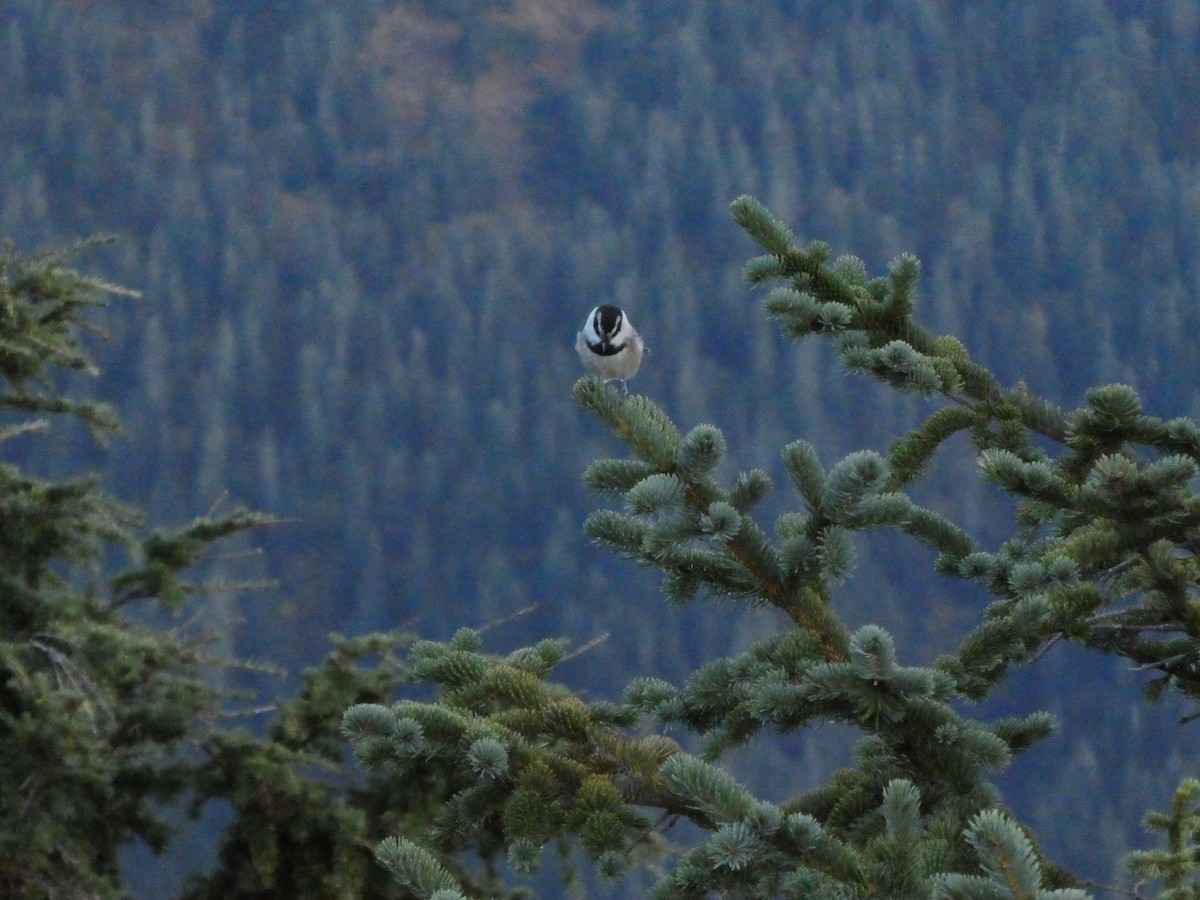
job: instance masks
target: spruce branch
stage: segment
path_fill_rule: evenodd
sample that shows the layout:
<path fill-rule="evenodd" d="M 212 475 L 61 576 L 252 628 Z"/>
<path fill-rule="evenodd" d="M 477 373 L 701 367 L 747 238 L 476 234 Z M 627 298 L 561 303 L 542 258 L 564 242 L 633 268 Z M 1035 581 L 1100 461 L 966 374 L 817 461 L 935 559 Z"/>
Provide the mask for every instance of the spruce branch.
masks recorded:
<path fill-rule="evenodd" d="M 985 421 L 975 407 L 962 407 L 952 406 L 943 408 L 931 414 L 919 427 L 893 443 L 888 452 L 891 476 L 886 485 L 887 490 L 897 490 L 918 478 L 929 464 L 935 452 L 942 444 L 956 433 L 980 426 Z"/>
<path fill-rule="evenodd" d="M 731 203 L 733 218 L 772 256 L 747 268 L 746 278 L 752 285 L 778 278 L 791 280 L 788 286 L 775 288 L 766 298 L 767 311 L 781 322 L 786 334 L 796 340 L 820 332 L 839 336 L 838 350 L 844 364 L 850 369 L 862 371 L 899 388 L 924 395 L 939 394 L 968 409 L 989 408 L 1006 403 L 1029 430 L 1062 443 L 1068 432 L 1068 417 L 1047 401 L 1033 398 L 1020 388 L 1004 389 L 986 369 L 973 362 L 960 342 L 947 336 L 934 336 L 911 318 L 920 263 L 906 254 L 893 260 L 888 278 L 868 282 L 860 261 L 848 257 L 829 265 L 829 246 L 815 242 L 805 250 L 797 249 L 792 233 L 755 199 L 744 195 Z"/>
<path fill-rule="evenodd" d="M 0 394 L 0 407 L 28 412 L 68 414 L 81 418 L 98 437 L 117 429 L 115 417 L 107 406 L 50 395 L 28 393 L 28 383 L 48 384 L 49 372 L 54 368 L 77 370 L 93 376 L 99 372 L 82 347 L 78 334 L 92 327 L 81 317 L 90 309 L 106 305 L 108 296 L 138 297 L 138 293 L 65 267 L 71 258 L 94 247 L 115 240 L 110 236 L 97 236 L 62 250 L 20 255 L 9 241 L 0 246 L 0 375 L 14 390 Z"/>
<path fill-rule="evenodd" d="M 1088 900 L 1084 891 L 1071 889 L 1045 890 L 1041 866 L 1031 843 L 1016 824 L 997 810 L 985 810 L 973 818 L 965 837 L 978 854 L 985 876 L 943 875 L 936 880 L 934 896 L 938 898 L 976 898 L 1003 897 L 1015 900 L 1041 900 L 1046 897 L 1061 900 Z"/>
<path fill-rule="evenodd" d="M 197 587 L 181 577 L 184 572 L 195 565 L 214 544 L 237 533 L 273 525 L 276 521 L 273 516 L 237 509 L 225 515 L 200 517 L 188 525 L 173 532 L 156 532 L 139 542 L 137 549 L 141 558 L 139 564 L 111 579 L 111 599 L 106 607 L 113 611 L 136 600 L 155 598 L 169 610 L 177 610 L 187 597 L 197 592 Z M 235 590 L 247 589 L 253 585 L 247 582 L 236 582 L 228 586 Z"/>
<path fill-rule="evenodd" d="M 398 882 L 412 891 L 423 900 L 466 900 L 461 886 L 432 854 L 406 838 L 389 837 L 383 840 L 376 849 L 376 857 Z"/>
<path fill-rule="evenodd" d="M 662 410 L 645 398 L 637 395 L 625 396 L 606 386 L 601 379 L 590 376 L 577 380 L 572 392 L 579 405 L 598 414 L 603 422 L 633 449 L 638 456 L 657 471 L 667 471 L 676 464 L 682 440 L 678 432 Z"/>
<path fill-rule="evenodd" d="M 746 194 L 734 200 L 731 207 L 734 219 L 741 225 L 754 240 L 775 257 L 783 257 L 792 250 L 795 238 L 785 224 L 772 215 L 761 203 Z"/>
<path fill-rule="evenodd" d="M 802 627 L 821 633 L 829 660 L 844 654 L 848 639 L 845 628 L 829 608 L 824 589 L 787 575 L 780 552 L 746 512 L 770 487 L 765 475 L 756 470 L 741 474 L 730 492 L 723 491 L 709 476 L 724 452 L 724 437 L 712 426 L 697 426 L 684 439 L 663 411 L 646 398 L 621 396 L 595 379 L 583 378 L 573 387 L 576 401 L 596 413 L 641 457 L 640 461 L 609 460 L 589 468 L 588 483 L 613 492 L 622 488 L 629 512 L 602 510 L 591 514 L 585 524 L 585 533 L 621 552 L 664 571 L 664 592 L 675 602 L 687 602 L 703 587 L 717 596 L 743 597 L 778 607 Z M 835 530 L 824 534 L 815 556 L 833 578 L 846 575 L 854 553 L 846 537 Z M 707 546 L 696 546 L 697 540 L 708 540 Z"/>

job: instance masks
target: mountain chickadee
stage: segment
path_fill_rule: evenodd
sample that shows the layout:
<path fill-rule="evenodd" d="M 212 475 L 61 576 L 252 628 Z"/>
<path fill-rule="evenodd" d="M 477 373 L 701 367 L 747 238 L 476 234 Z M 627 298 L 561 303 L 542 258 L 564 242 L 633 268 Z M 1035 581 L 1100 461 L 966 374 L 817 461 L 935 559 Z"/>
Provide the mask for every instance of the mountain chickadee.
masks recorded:
<path fill-rule="evenodd" d="M 601 305 L 592 310 L 581 331 L 577 334 L 576 349 L 586 369 L 591 373 L 607 381 L 620 380 L 625 394 L 629 393 L 625 382 L 637 372 L 646 349 L 642 339 L 619 307 L 609 305 Z"/>

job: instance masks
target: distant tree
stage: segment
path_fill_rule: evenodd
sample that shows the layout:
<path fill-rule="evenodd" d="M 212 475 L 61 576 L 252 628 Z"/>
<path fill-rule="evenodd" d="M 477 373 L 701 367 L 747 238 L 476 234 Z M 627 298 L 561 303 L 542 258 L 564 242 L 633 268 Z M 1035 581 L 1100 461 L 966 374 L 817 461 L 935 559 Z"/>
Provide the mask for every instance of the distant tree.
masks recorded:
<path fill-rule="evenodd" d="M 1066 412 L 1020 388 L 1005 388 L 952 337 L 932 334 L 912 319 L 919 267 L 914 257 L 899 257 L 884 277 L 870 278 L 855 257 L 833 259 L 823 243 L 798 248 L 789 230 L 753 199 L 733 203 L 735 220 L 767 251 L 744 269 L 749 283 L 781 282 L 766 296 L 766 308 L 791 340 L 817 335 L 832 341 L 845 368 L 942 404 L 883 454 L 859 450 L 826 467 L 801 439 L 783 447 L 783 460 L 801 509 L 782 515 L 769 533 L 752 514 L 772 486 L 763 470 L 742 471 L 726 486 L 712 476 L 727 448 L 718 428 L 700 424 L 685 435 L 647 397 L 625 396 L 588 377 L 576 383 L 573 396 L 628 444 L 632 457 L 597 461 L 584 474 L 587 485 L 624 503 L 589 516 L 585 533 L 624 557 L 661 570 L 667 601 L 681 605 L 703 594 L 717 601 L 777 608 L 791 625 L 737 656 L 709 661 L 680 686 L 647 677 L 630 682 L 621 702 L 587 701 L 548 679 L 566 644 L 550 640 L 501 656 L 485 653 L 478 633 L 464 629 L 446 643 L 418 642 L 412 649 L 413 676 L 440 688 L 435 700 L 357 705 L 347 710 L 343 725 L 364 767 L 418 783 L 434 770 L 446 778 L 444 803 L 428 833 L 401 832 L 377 846 L 380 862 L 416 896 L 446 900 L 468 893 L 445 866 L 465 844 L 488 858 L 502 849 L 515 872 L 535 870 L 548 843 L 579 847 L 605 877 L 651 860 L 658 874 L 653 897 L 1083 897 L 1082 885 L 1044 857 L 1033 834 L 1008 811 L 989 777 L 1054 730 L 1054 719 L 1041 711 L 990 722 L 971 714 L 970 704 L 993 694 L 1011 668 L 1031 663 L 1063 641 L 1126 658 L 1147 674 L 1147 694 L 1200 700 L 1200 499 L 1192 489 L 1200 467 L 1200 428 L 1187 418 L 1164 421 L 1143 414 L 1137 393 L 1125 385 L 1096 386 L 1081 409 Z M 959 647 L 927 667 L 905 666 L 889 633 L 872 624 L 851 632 L 840 615 L 832 585 L 847 578 L 855 565 L 854 534 L 880 528 L 898 531 L 933 553 L 939 574 L 984 588 L 994 599 Z M 820 788 L 789 798 L 757 799 L 721 766 L 722 755 L 766 732 L 792 732 L 833 720 L 861 731 L 854 762 Z M 907 494 L 953 435 L 969 434 L 980 475 L 1016 500 L 1010 540 L 992 549 Z M 1153 819 L 1171 835 L 1168 851 L 1137 857 L 1137 872 L 1166 878 L 1172 896 L 1187 896 L 1197 872 L 1194 784 L 1183 787 L 1173 815 Z M 681 819 L 693 823 L 702 837 L 669 860 L 660 832 Z M 650 722 L 700 740 L 699 755 L 647 727 Z M 1103 692 L 1107 686 L 1070 684 L 1061 690 Z"/>

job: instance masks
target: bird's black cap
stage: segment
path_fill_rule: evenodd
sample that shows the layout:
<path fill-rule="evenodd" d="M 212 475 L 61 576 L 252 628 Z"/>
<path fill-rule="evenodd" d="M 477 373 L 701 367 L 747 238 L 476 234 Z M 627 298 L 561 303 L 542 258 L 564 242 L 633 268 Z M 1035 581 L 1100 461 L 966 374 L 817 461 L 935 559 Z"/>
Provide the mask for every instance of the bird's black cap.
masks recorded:
<path fill-rule="evenodd" d="M 594 320 L 598 334 L 604 336 L 611 336 L 617 331 L 623 318 L 623 314 L 620 308 L 612 305 L 603 305 L 596 308 Z"/>

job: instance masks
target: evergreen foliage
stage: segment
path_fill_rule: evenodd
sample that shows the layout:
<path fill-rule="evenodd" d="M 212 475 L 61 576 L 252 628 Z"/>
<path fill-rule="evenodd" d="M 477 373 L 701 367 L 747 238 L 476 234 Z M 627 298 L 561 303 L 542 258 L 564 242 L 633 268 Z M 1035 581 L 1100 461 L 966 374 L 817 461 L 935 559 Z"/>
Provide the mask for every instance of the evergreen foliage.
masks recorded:
<path fill-rule="evenodd" d="M 184 894 L 188 898 L 337 897 L 387 898 L 404 896 L 372 857 L 368 838 L 425 821 L 430 803 L 440 797 L 440 782 L 403 785 L 408 802 L 393 802 L 400 785 L 383 779 L 361 779 L 349 768 L 338 726 L 345 707 L 392 697 L 408 676 L 395 652 L 410 640 L 397 632 L 340 640 L 322 663 L 305 671 L 298 695 L 272 704 L 272 715 L 255 734 L 229 723 L 245 720 L 249 696 L 229 686 L 237 672 L 251 667 L 222 655 L 211 632 L 197 624 L 212 593 L 208 567 L 215 548 L 274 520 L 242 509 L 206 515 L 176 529 L 147 529 L 138 511 L 107 494 L 95 478 L 48 479 L 31 475 L 7 460 L 0 462 L 0 841 L 0 896 L 7 898 L 128 897 L 120 851 L 135 841 L 160 854 L 178 833 L 186 803 L 194 814 L 215 800 L 229 810 L 216 867 L 194 875 Z M 0 405 L 0 443 L 48 439 L 53 413 L 75 418 L 102 437 L 117 428 L 110 409 L 59 393 L 63 368 L 96 374 L 79 335 L 94 326 L 88 315 L 111 295 L 131 293 L 68 268 L 68 258 L 97 243 L 91 240 L 64 252 L 23 255 L 6 246 L 0 256 Z M 490 883 L 457 866 L 458 878 L 478 892 Z M 253 585 L 235 582 L 215 585 L 224 593 Z"/>
<path fill-rule="evenodd" d="M 606 446 L 563 391 L 578 369 L 569 343 L 585 309 L 615 299 L 628 307 L 656 353 L 637 385 L 679 423 L 718 422 L 737 468 L 759 464 L 779 486 L 790 481 L 776 450 L 803 434 L 830 467 L 853 448 L 883 449 L 932 409 L 919 395 L 877 404 L 887 389 L 859 378 L 826 377 L 834 345 L 821 339 L 785 353 L 771 324 L 741 313 L 743 251 L 726 209 L 737 192 L 754 192 L 800 236 L 855 250 L 874 274 L 902 248 L 923 260 L 917 300 L 924 325 L 954 335 L 1001 380 L 1073 410 L 1090 384 L 1129 383 L 1153 415 L 1198 417 L 1200 133 L 1188 111 L 1200 93 L 1196 0 L 925 3 L 902 0 L 832 4 L 573 0 L 484 4 L 390 0 L 362 4 L 7 0 L 0 18 L 0 233 L 52 247 L 97 230 L 120 229 L 123 241 L 105 256 L 104 275 L 142 289 L 150 302 L 114 304 L 103 316 L 106 340 L 88 345 L 105 376 L 94 395 L 119 407 L 128 438 L 103 449 L 104 486 L 156 523 L 185 523 L 223 494 L 289 522 L 253 536 L 261 556 L 210 555 L 203 578 L 279 577 L 283 588 L 241 605 L 218 595 L 204 614 L 219 646 L 298 670 L 323 658 L 328 631 L 358 633 L 416 619 L 435 638 L 541 600 L 518 644 L 557 634 L 621 634 L 571 670 L 573 687 L 599 697 L 640 673 L 680 683 L 704 660 L 741 651 L 762 637 L 770 616 L 736 617 L 725 605 L 628 603 L 622 595 L 644 596 L 654 574 L 625 567 L 616 590 L 613 557 L 577 539 L 591 502 L 577 475 Z M 1050 705 L 1063 724 L 1053 751 L 1071 764 L 1022 767 L 1005 794 L 1055 857 L 1099 880 L 1114 880 L 1147 805 L 1164 808 L 1192 759 L 1176 742 L 1160 740 L 1180 701 L 1138 708 L 1138 673 L 1123 658 L 1072 651 L 1049 653 L 992 701 L 1018 710 Z M 881 623 L 913 666 L 956 648 L 984 593 L 909 562 L 904 536 L 854 537 L 858 568 L 837 609 L 851 623 Z M 1009 518 L 1002 493 L 969 477 L 974 420 L 958 427 L 934 464 L 915 476 L 888 455 L 895 485 L 994 552 Z M 802 732 L 738 763 L 758 792 L 780 765 L 821 778 L 845 753 L 829 731 Z M 5 457 L 29 473 L 80 473 L 98 465 L 96 445 L 78 428 L 8 441 Z M 784 488 L 750 503 L 758 522 L 774 522 L 792 493 Z M 1040 684 L 1072 678 L 1109 689 L 1048 698 Z M 547 337 L 536 354 L 511 337 L 518 322 Z M 486 536 L 477 552 L 461 552 L 464 534 Z M 178 870 L 200 854 L 179 844 Z M 991 556 L 966 559 L 982 578 Z M 1071 603 L 1098 603 L 1086 585 Z"/>
<path fill-rule="evenodd" d="M 187 789 L 192 767 L 185 752 L 219 708 L 220 693 L 205 680 L 211 668 L 204 634 L 188 629 L 151 631 L 123 618 L 122 608 L 136 600 L 173 610 L 201 588 L 187 578 L 200 556 L 216 542 L 270 520 L 242 510 L 200 519 L 183 528 L 144 535 L 138 514 L 103 491 L 94 479 L 46 480 L 0 462 L 0 560 L 0 894 L 13 897 L 118 896 L 118 847 L 136 838 L 161 851 L 170 835 L 162 807 Z M 5 440 L 49 429 L 48 418 L 28 419 L 29 414 L 69 414 L 102 433 L 116 428 L 111 412 L 100 405 L 57 395 L 53 384 L 59 368 L 95 373 L 79 339 L 85 313 L 122 290 L 69 269 L 64 263 L 87 243 L 68 251 L 25 256 L 6 246 L 0 258 L 0 408 L 8 412 Z M 128 560 L 114 571 L 107 561 L 118 551 Z"/>
<path fill-rule="evenodd" d="M 1160 896 L 1164 900 L 1194 900 L 1200 896 L 1200 798 L 1200 781 L 1191 777 L 1181 783 L 1175 795 L 1171 811 L 1167 813 L 1151 812 L 1145 821 L 1149 828 L 1165 832 L 1166 847 L 1158 850 L 1140 851 L 1131 854 L 1130 866 L 1134 873 L 1145 879 L 1161 879 L 1164 888 Z"/>
<path fill-rule="evenodd" d="M 106 375 L 95 395 L 118 405 L 129 437 L 104 450 L 105 484 L 156 522 L 185 523 L 223 493 L 290 522 L 254 537 L 263 550 L 255 577 L 278 577 L 284 587 L 244 609 L 210 608 L 220 645 L 297 669 L 322 659 L 328 631 L 360 633 L 417 617 L 441 637 L 547 597 L 526 621 L 534 634 L 624 633 L 582 677 L 593 692 L 648 671 L 680 683 L 701 658 L 742 648 L 760 629 L 711 607 L 628 606 L 611 589 L 608 557 L 579 542 L 575 523 L 589 510 L 577 473 L 602 451 L 562 388 L 577 372 L 569 341 L 584 311 L 602 301 L 625 303 L 663 361 L 640 372 L 639 387 L 681 422 L 718 421 L 734 452 L 751 454 L 780 485 L 788 478 L 774 451 L 804 434 L 828 463 L 910 429 L 925 403 L 917 396 L 857 417 L 877 385 L 820 376 L 834 350 L 824 340 L 784 354 L 770 325 L 742 315 L 735 284 L 744 259 L 726 209 L 737 192 L 754 192 L 800 235 L 855 249 L 872 274 L 901 249 L 913 249 L 925 265 L 916 297 L 927 325 L 956 335 L 991 372 L 1073 409 L 1089 384 L 1133 384 L 1152 413 L 1195 417 L 1200 141 L 1187 108 L 1198 92 L 1196 1 L 1062 0 L 1054 4 L 866 2 L 831 4 L 566 0 L 555 3 L 396 2 L 337 5 L 7 0 L 0 30 L 0 233 L 48 246 L 114 227 L 124 235 L 104 274 L 142 289 L 152 302 L 115 304 L 103 317 L 109 339 L 90 348 Z M 1109 765 L 1120 755 L 1123 777 L 1099 791 L 1087 764 L 1044 782 L 1035 774 L 1010 799 L 1079 870 L 1107 878 L 1109 861 L 1136 843 L 1145 796 L 1163 806 L 1186 761 L 1153 737 L 1170 711 L 1130 716 L 1136 680 L 1117 659 L 1086 658 L 1113 682 L 1111 701 L 1062 705 L 1064 754 Z M 885 624 L 902 647 L 947 651 L 976 611 L 969 591 L 946 596 L 928 567 L 895 564 L 902 540 L 870 539 L 846 617 Z M 963 477 L 958 453 L 916 483 L 914 497 L 995 547 L 996 493 Z M 70 437 L 10 442 L 10 458 L 31 471 L 76 472 L 96 464 L 94 444 Z M 820 734 L 787 745 L 820 768 L 838 763 Z M 1051 827 L 1064 809 L 1103 824 L 1099 840 Z M 537 355 L 509 339 L 518 320 L 548 337 Z M 488 535 L 484 559 L 459 552 L 462 533 Z M 1073 670 L 1075 656 L 1051 655 L 1038 672 Z M 1010 690 L 1037 695 L 1029 677 Z M 777 516 L 782 490 L 762 505 Z"/>
<path fill-rule="evenodd" d="M 425 841 L 440 854 L 472 846 L 490 859 L 504 849 L 515 873 L 531 871 L 548 842 L 573 842 L 606 878 L 620 873 L 657 847 L 659 827 L 685 818 L 702 834 L 653 885 L 653 897 L 1085 897 L 1072 875 L 1047 860 L 1031 832 L 1015 820 L 989 778 L 1054 731 L 1055 719 L 1042 712 L 992 721 L 969 714 L 967 703 L 990 696 L 1013 667 L 1028 665 L 1063 641 L 1126 658 L 1148 673 L 1147 692 L 1200 700 L 1200 625 L 1194 536 L 1200 504 L 1192 489 L 1199 459 L 1191 421 L 1163 422 L 1143 414 L 1135 391 L 1123 384 L 1092 389 L 1083 409 L 1068 412 L 1002 383 L 950 337 L 934 335 L 911 317 L 918 267 L 913 257 L 900 257 L 884 277 L 869 279 L 856 258 L 833 259 L 821 243 L 798 249 L 791 232 L 760 204 L 745 196 L 732 203 L 734 218 L 770 254 L 746 267 L 750 281 L 787 280 L 767 295 L 766 310 L 794 340 L 816 334 L 832 341 L 845 368 L 945 404 L 893 444 L 888 456 L 857 450 L 826 468 L 811 444 L 794 440 L 782 453 L 801 511 L 786 512 L 768 529 L 753 514 L 770 483 L 758 470 L 740 473 L 726 487 L 717 476 L 726 441 L 712 424 L 681 434 L 662 408 L 643 396 L 623 396 L 590 376 L 575 383 L 574 397 L 628 446 L 632 458 L 597 461 L 585 473 L 586 483 L 624 504 L 589 516 L 584 531 L 597 542 L 662 574 L 663 592 L 674 604 L 700 597 L 776 608 L 789 626 L 741 654 L 709 661 L 678 687 L 655 677 L 632 680 L 621 702 L 585 701 L 546 679 L 565 648 L 551 641 L 501 657 L 483 652 L 477 632 L 462 631 L 449 643 L 421 642 L 413 648 L 413 675 L 440 687 L 434 701 L 355 705 L 344 715 L 344 728 L 365 768 L 418 780 L 432 767 L 447 773 L 447 799 Z M 982 585 L 994 597 L 977 626 L 931 666 L 904 666 L 892 636 L 877 624 L 848 629 L 833 587 L 854 569 L 856 533 L 892 529 L 933 550 L 938 573 Z M 721 764 L 726 752 L 771 732 L 789 733 L 833 720 L 860 731 L 854 762 L 820 787 L 782 799 L 757 799 Z M 969 429 L 980 475 L 1018 501 L 1009 540 L 989 551 L 954 523 L 901 492 L 937 462 L 949 437 Z M 1194 824 L 1194 784 L 1182 787 L 1173 816 L 1152 819 L 1171 834 L 1168 851 L 1136 857 L 1138 871 L 1165 878 L 1173 891 L 1200 869 L 1185 840 Z M 465 890 L 412 834 L 380 845 L 379 856 L 395 878 L 423 897 Z M 653 725 L 683 732 L 681 743 L 645 730 Z M 701 756 L 685 749 L 698 738 Z"/>

